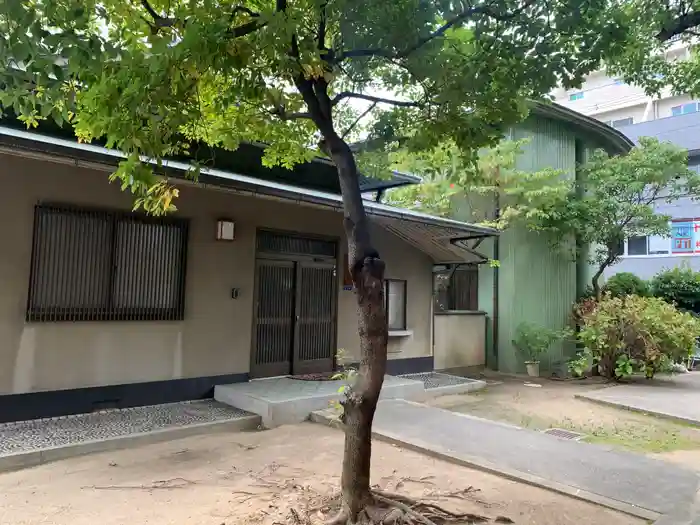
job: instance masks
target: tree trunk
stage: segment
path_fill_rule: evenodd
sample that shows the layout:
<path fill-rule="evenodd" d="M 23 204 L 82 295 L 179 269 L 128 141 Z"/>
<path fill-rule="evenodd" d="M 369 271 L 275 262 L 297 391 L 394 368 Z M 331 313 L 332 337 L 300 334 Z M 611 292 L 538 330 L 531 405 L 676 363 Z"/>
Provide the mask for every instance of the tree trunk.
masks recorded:
<path fill-rule="evenodd" d="M 373 420 L 386 369 L 388 334 L 386 313 L 384 307 L 384 272 L 385 266 L 376 249 L 371 245 L 369 227 L 360 191 L 358 171 L 353 154 L 348 145 L 335 133 L 326 133 L 325 138 L 325 147 L 337 168 L 344 208 L 344 228 L 348 245 L 348 260 L 354 284 L 357 303 L 361 358 L 356 382 L 346 392 L 343 419 L 345 426 L 345 441 L 341 484 L 343 501 L 351 523 L 356 522 L 363 509 L 373 503 L 370 491 L 371 435 Z"/>

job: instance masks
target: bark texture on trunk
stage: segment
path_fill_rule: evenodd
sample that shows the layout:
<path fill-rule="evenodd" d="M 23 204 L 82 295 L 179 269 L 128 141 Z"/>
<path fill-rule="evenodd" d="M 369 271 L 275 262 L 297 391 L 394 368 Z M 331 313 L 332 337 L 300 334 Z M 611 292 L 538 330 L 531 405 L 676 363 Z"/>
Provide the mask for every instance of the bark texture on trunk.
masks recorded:
<path fill-rule="evenodd" d="M 343 500 L 348 512 L 350 522 L 356 522 L 361 512 L 374 501 L 370 492 L 371 437 L 373 419 L 383 382 L 386 369 L 388 334 L 386 315 L 384 308 L 384 263 L 379 257 L 379 253 L 371 244 L 369 227 L 360 191 L 358 171 L 353 154 L 348 145 L 335 133 L 325 135 L 325 146 L 337 168 L 343 200 L 344 214 L 344 228 L 348 244 L 348 260 L 354 283 L 357 303 L 361 358 L 356 381 L 348 391 L 344 403 L 345 441 L 341 482 Z"/>

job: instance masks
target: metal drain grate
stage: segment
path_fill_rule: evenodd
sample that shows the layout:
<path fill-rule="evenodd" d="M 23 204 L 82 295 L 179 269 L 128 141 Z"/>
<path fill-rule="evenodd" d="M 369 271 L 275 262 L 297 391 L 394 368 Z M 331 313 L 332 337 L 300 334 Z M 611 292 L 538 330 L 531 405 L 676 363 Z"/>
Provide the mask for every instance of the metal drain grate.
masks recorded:
<path fill-rule="evenodd" d="M 552 435 L 561 438 L 571 440 L 579 440 L 585 436 L 580 433 L 575 432 L 568 430 L 557 428 L 552 428 L 544 431 L 545 434 Z"/>

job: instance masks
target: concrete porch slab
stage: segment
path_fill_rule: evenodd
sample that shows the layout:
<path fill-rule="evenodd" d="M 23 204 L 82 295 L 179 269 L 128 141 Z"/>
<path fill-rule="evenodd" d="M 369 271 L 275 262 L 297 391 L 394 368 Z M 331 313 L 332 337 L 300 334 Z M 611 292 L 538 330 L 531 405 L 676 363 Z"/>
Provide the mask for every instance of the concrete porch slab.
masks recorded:
<path fill-rule="evenodd" d="M 280 425 L 297 423 L 307 420 L 312 412 L 325 409 L 342 398 L 341 388 L 345 381 L 313 381 L 296 379 L 289 377 L 273 378 L 249 381 L 251 382 L 216 386 L 214 396 L 217 401 L 261 416 L 263 425 L 267 428 L 273 428 Z M 386 376 L 381 393 L 381 399 L 422 399 L 426 395 L 423 381 L 396 376 Z"/>

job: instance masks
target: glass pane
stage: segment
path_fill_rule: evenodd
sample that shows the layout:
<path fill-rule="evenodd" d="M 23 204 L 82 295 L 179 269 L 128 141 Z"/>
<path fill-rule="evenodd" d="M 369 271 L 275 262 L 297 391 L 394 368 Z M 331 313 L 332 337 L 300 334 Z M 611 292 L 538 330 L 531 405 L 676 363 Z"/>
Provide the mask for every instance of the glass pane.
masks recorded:
<path fill-rule="evenodd" d="M 627 118 L 616 120 L 612 122 L 612 127 L 616 128 L 625 126 L 633 124 L 633 119 L 634 118 L 631 117 Z"/>
<path fill-rule="evenodd" d="M 691 103 L 685 104 L 682 107 L 682 113 L 685 114 L 693 113 L 697 112 L 697 105 L 696 101 Z"/>
<path fill-rule="evenodd" d="M 388 309 L 387 313 L 388 325 L 388 330 L 406 330 L 406 314 L 405 310 L 406 304 L 406 281 L 391 280 L 387 282 L 387 291 Z"/>
<path fill-rule="evenodd" d="M 676 106 L 671 108 L 672 116 L 677 116 L 682 114 L 682 107 L 680 106 Z"/>
<path fill-rule="evenodd" d="M 647 255 L 647 236 L 638 236 L 636 237 L 630 237 L 628 240 L 628 255 Z"/>
<path fill-rule="evenodd" d="M 671 242 L 669 237 L 663 237 L 655 235 L 649 237 L 648 242 L 648 254 L 668 254 L 670 251 L 670 246 Z"/>

